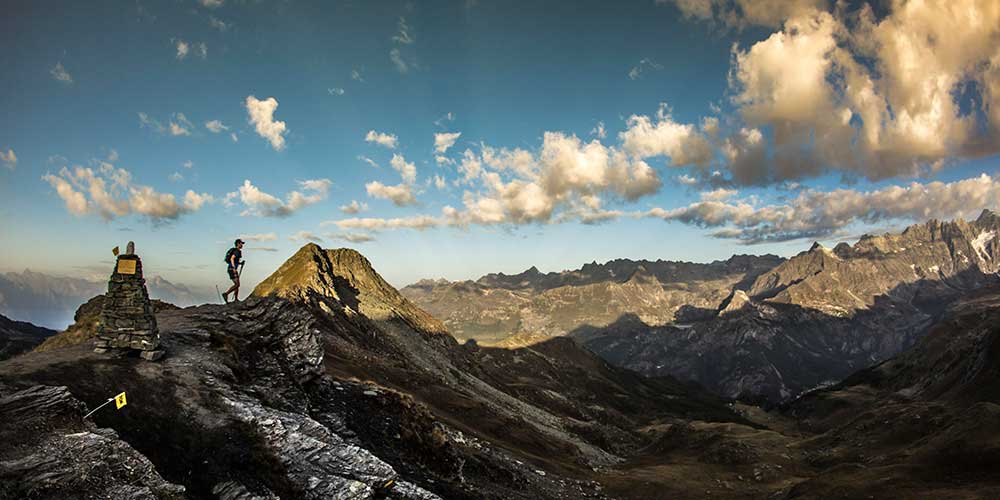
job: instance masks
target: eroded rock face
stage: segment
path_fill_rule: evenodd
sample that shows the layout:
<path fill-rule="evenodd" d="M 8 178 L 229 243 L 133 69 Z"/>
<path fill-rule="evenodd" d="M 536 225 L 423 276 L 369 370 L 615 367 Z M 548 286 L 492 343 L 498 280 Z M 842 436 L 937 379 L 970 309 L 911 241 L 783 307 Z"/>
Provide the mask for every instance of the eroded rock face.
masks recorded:
<path fill-rule="evenodd" d="M 695 381 L 724 396 L 778 402 L 814 387 L 835 383 L 851 373 L 895 356 L 915 343 L 952 300 L 996 281 L 1000 241 L 1000 218 L 986 210 L 976 221 L 929 222 L 912 226 L 900 234 L 862 237 L 855 245 L 840 244 L 833 251 L 818 244 L 757 277 L 745 294 L 736 289 L 717 317 L 707 318 L 684 327 L 657 326 L 629 319 L 596 331 L 580 332 L 579 336 L 589 348 L 616 364 L 649 375 L 670 375 Z"/>
<path fill-rule="evenodd" d="M 85 405 L 74 397 L 66 387 L 34 386 L 16 392 L 0 385 L 0 442 L 5 443 L 0 449 L 0 498 L 81 498 L 81 494 L 89 498 L 115 498 L 141 500 L 185 499 L 185 488 L 164 480 L 150 461 L 121 439 L 114 430 L 96 427 L 90 420 L 84 421 Z"/>

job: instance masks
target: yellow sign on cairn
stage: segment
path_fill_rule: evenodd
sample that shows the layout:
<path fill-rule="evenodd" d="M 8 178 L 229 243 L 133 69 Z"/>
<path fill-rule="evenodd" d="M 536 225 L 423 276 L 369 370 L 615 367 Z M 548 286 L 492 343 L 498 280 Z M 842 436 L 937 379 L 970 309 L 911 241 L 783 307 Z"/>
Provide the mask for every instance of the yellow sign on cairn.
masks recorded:
<path fill-rule="evenodd" d="M 117 272 L 120 274 L 136 274 L 136 261 L 129 259 L 119 259 L 117 267 Z"/>
<path fill-rule="evenodd" d="M 123 392 L 115 396 L 115 401 L 117 409 L 120 409 L 127 404 L 126 398 L 126 394 L 127 393 Z"/>

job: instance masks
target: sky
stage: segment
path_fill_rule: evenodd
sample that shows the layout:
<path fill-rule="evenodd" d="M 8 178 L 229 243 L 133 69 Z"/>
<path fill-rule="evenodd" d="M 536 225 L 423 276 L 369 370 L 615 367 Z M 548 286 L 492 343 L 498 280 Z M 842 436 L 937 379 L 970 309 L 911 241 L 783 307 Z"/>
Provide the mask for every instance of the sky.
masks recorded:
<path fill-rule="evenodd" d="M 140 0 L 132 2 L 12 2 L 0 22 L 0 272 L 27 270 L 94 278 L 110 274 L 111 247 L 134 240 L 147 272 L 200 288 L 226 283 L 223 255 L 237 236 L 247 240 L 245 284 L 253 287 L 308 241 L 357 248 L 395 286 L 425 278 L 472 279 L 489 272 L 558 271 L 618 258 L 708 261 L 745 253 L 794 255 L 816 240 L 828 245 L 930 219 L 972 218 L 1000 203 L 1000 5 L 989 0 L 838 2 L 812 0 L 474 1 L 358 1 Z"/>

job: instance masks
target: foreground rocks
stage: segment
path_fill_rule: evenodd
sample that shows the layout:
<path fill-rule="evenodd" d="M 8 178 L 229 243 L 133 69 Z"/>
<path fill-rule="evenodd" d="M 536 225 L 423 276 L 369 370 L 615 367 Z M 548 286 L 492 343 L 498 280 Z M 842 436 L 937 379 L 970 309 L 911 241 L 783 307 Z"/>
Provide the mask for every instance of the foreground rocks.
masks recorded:
<path fill-rule="evenodd" d="M 185 487 L 164 480 L 150 461 L 120 438 L 114 430 L 96 427 L 92 422 L 83 420 L 86 406 L 72 395 L 66 387 L 34 386 L 18 391 L 0 385 L 0 442 L 5 443 L 0 449 L 0 498 L 20 499 L 75 498 L 107 498 L 141 500 L 185 499 Z"/>

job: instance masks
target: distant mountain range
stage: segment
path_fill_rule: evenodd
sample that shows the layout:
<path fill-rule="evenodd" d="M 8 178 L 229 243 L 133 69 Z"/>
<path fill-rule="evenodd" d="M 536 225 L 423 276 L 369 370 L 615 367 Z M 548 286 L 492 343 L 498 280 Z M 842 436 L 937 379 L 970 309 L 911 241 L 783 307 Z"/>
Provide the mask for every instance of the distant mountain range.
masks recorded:
<path fill-rule="evenodd" d="M 26 270 L 20 273 L 12 272 L 0 274 L 0 313 L 12 318 L 55 329 L 63 329 L 74 321 L 74 313 L 78 307 L 96 295 L 107 292 L 107 281 L 57 276 Z M 217 301 L 214 291 L 202 290 L 170 282 L 160 276 L 147 277 L 147 286 L 150 296 L 182 307 L 197 304 Z"/>
<path fill-rule="evenodd" d="M 772 255 L 756 256 L 738 255 L 726 260 L 706 264 L 685 262 L 617 259 L 603 264 L 592 263 L 571 271 L 541 273 L 535 266 L 517 275 L 489 274 L 474 281 L 423 280 L 399 290 L 402 294 L 436 317 L 441 319 L 456 338 L 514 347 L 526 345 L 555 336 L 563 336 L 583 326 L 607 326 L 626 314 L 634 314 L 648 324 L 661 325 L 687 320 L 686 316 L 700 308 L 714 308 L 728 296 L 732 288 L 749 286 L 758 276 L 783 262 L 783 258 Z"/>
<path fill-rule="evenodd" d="M 913 344 L 952 301 L 968 292 L 995 282 L 1000 256 L 1000 217 L 987 209 L 976 221 L 928 222 L 911 226 L 900 233 L 862 237 L 854 246 L 843 242 L 831 250 L 818 244 L 792 258 L 741 256 L 709 264 L 615 260 L 602 265 L 590 264 L 576 271 L 543 274 L 533 268 L 514 277 L 495 273 L 471 282 L 422 281 L 401 290 L 406 296 L 442 320 L 459 337 L 484 339 L 501 346 L 530 345 L 556 335 L 569 335 L 613 363 L 649 375 L 669 375 L 698 382 L 724 396 L 779 401 L 815 386 L 836 382 L 848 374 L 895 355 Z"/>

